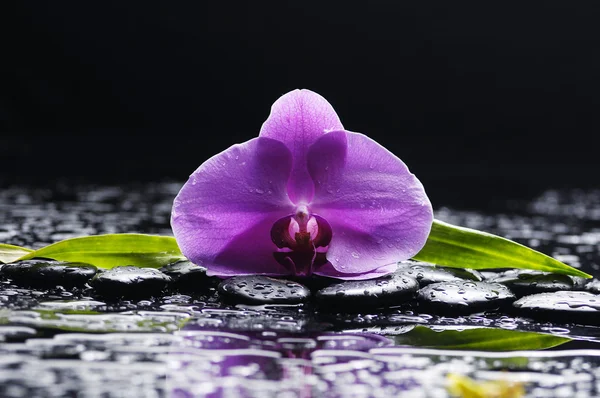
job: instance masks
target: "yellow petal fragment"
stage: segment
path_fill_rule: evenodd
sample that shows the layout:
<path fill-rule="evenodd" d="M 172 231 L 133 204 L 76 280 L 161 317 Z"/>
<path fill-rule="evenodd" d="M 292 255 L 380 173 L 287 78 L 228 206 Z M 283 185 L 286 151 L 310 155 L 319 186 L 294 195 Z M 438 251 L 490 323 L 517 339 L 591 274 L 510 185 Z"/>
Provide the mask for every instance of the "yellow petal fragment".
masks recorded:
<path fill-rule="evenodd" d="M 448 390 L 451 395 L 455 397 L 466 398 L 519 398 L 525 396 L 525 391 L 523 383 L 515 382 L 510 382 L 505 380 L 487 381 L 477 381 L 468 377 L 463 375 L 451 373 L 447 375 L 448 385 Z"/>

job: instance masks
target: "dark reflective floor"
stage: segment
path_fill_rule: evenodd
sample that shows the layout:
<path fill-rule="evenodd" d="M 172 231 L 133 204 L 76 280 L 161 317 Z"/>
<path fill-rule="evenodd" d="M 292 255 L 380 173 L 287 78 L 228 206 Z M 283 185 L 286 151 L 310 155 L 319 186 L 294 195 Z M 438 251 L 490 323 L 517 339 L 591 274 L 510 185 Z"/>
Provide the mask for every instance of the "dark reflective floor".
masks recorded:
<path fill-rule="evenodd" d="M 84 289 L 28 289 L 4 279 L 0 287 L 0 397 L 157 397 L 252 396 L 295 397 L 382 396 L 447 397 L 447 373 L 465 374 L 478 380 L 506 380 L 523 383 L 528 397 L 596 396 L 599 392 L 600 368 L 600 328 L 562 318 L 551 322 L 500 312 L 457 315 L 420 312 L 398 307 L 375 311 L 322 313 L 309 304 L 261 306 L 223 303 L 214 289 L 169 290 L 162 296 L 131 300 L 109 300 Z M 137 183 L 120 186 L 74 184 L 65 181 L 32 186 L 13 184 L 0 191 L 0 242 L 35 248 L 67 238 L 84 235 L 131 232 L 170 235 L 169 219 L 172 200 L 183 182 Z M 600 189 L 528 191 L 528 195 L 514 195 L 510 200 L 495 198 L 474 210 L 475 197 L 464 198 L 454 192 L 443 205 L 435 203 L 440 191 L 433 198 L 436 218 L 456 224 L 496 233 L 534 248 L 595 275 L 600 275 Z M 507 344 L 495 348 L 475 340 L 459 349 L 449 337 L 458 330 L 463 336 L 476 335 L 480 329 L 500 331 L 499 339 L 516 337 L 514 345 L 528 350 L 513 351 Z"/>

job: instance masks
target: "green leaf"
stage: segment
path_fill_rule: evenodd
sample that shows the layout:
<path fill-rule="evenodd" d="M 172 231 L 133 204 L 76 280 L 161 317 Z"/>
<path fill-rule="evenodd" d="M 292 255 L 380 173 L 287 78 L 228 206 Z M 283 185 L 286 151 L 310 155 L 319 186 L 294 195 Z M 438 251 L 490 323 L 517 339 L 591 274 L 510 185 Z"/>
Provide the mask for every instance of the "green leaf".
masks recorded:
<path fill-rule="evenodd" d="M 33 251 L 32 249 L 6 244 L 0 244 L 0 263 L 10 263 L 29 253 Z"/>
<path fill-rule="evenodd" d="M 454 350 L 503 351 L 536 350 L 552 348 L 572 340 L 568 338 L 555 335 L 487 327 L 468 328 L 461 330 L 449 330 L 435 331 L 425 326 L 418 326 L 404 334 L 392 336 L 397 345 L 406 345 L 430 348 Z"/>
<path fill-rule="evenodd" d="M 92 264 L 100 268 L 110 269 L 117 266 L 130 265 L 144 267 L 157 268 L 176 261 L 185 259 L 173 237 L 141 234 L 107 234 L 102 235 L 79 237 L 61 241 L 31 252 L 19 258 L 19 260 L 38 258 L 47 258 L 62 261 L 82 262 Z"/>
<path fill-rule="evenodd" d="M 449 267 L 479 269 L 508 268 L 519 268 L 577 276 L 591 279 L 592 276 L 575 268 L 569 266 L 555 259 L 521 244 L 499 236 L 476 230 L 452 225 L 438 220 L 434 220 L 430 234 L 424 247 L 413 259 Z"/>

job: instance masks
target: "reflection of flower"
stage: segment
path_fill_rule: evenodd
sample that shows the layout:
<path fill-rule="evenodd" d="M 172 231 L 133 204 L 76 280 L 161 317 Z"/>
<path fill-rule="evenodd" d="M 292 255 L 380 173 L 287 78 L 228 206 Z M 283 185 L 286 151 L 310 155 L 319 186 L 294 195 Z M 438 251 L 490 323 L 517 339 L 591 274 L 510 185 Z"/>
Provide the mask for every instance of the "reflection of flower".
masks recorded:
<path fill-rule="evenodd" d="M 488 381 L 480 382 L 463 375 L 457 374 L 448 374 L 448 391 L 454 396 L 462 398 L 516 398 L 523 397 L 525 393 L 524 388 L 522 383 L 514 382 L 509 382 L 505 380 Z"/>
<path fill-rule="evenodd" d="M 231 147 L 207 160 L 192 174 L 175 199 L 171 221 L 175 237 L 184 255 L 193 262 L 206 267 L 210 275 L 225 276 L 248 274 L 284 275 L 309 275 L 313 273 L 343 279 L 366 279 L 394 271 L 396 261 L 408 259 L 417 253 L 424 245 L 430 230 L 433 218 L 431 205 L 420 182 L 396 156 L 365 135 L 346 131 L 330 104 L 318 94 L 307 90 L 296 90 L 284 95 L 273 104 L 270 115 L 263 125 L 259 137 Z"/>

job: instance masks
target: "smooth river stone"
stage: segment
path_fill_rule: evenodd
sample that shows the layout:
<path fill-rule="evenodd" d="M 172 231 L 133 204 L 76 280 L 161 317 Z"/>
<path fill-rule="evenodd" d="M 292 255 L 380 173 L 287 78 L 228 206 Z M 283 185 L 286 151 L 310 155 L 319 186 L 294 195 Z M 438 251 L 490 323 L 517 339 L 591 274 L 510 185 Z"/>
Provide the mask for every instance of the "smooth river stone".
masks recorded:
<path fill-rule="evenodd" d="M 494 283 L 471 281 L 454 281 L 450 282 L 444 282 L 434 283 L 420 289 L 417 293 L 417 297 L 420 307 L 429 308 L 436 311 L 437 315 L 446 315 L 446 312 L 471 313 L 487 310 L 491 310 L 499 308 L 509 304 L 516 299 L 515 295 L 505 286 L 498 283 Z"/>
<path fill-rule="evenodd" d="M 600 295 L 581 291 L 556 291 L 558 292 L 536 294 L 523 297 L 513 303 L 513 307 L 520 313 L 523 313 L 532 317 L 555 322 L 577 323 L 595 325 L 600 325 Z"/>
<path fill-rule="evenodd" d="M 186 261 L 180 261 L 166 265 L 159 269 L 163 273 L 169 276 L 172 280 L 170 288 L 177 290 L 188 292 L 196 292 L 203 289 L 214 287 L 219 283 L 220 279 L 213 277 L 206 276 L 206 268 L 197 265 L 189 261 L 185 260 Z"/>
<path fill-rule="evenodd" d="M 236 276 L 223 280 L 218 286 L 218 291 L 223 298 L 235 302 L 257 304 L 292 304 L 304 302 L 310 297 L 310 290 L 302 284 L 292 281 L 257 275 L 249 276 Z"/>
<path fill-rule="evenodd" d="M 4 325 L 0 327 L 0 342 L 21 342 L 25 341 L 30 338 L 37 337 L 35 336 L 39 333 L 33 328 L 22 326 L 18 326 Z"/>
<path fill-rule="evenodd" d="M 600 280 L 593 278 L 595 279 L 593 279 L 585 285 L 585 290 L 595 294 L 600 294 Z"/>
<path fill-rule="evenodd" d="M 171 278 L 158 270 L 150 268 L 143 268 L 132 266 L 119 266 L 98 274 L 90 281 L 90 285 L 94 288 L 95 292 L 104 297 L 121 297 L 128 298 L 151 297 L 161 293 L 166 287 L 171 280 Z"/>
<path fill-rule="evenodd" d="M 415 278 L 405 275 L 396 275 L 392 274 L 380 278 L 365 280 L 347 281 L 333 284 L 318 291 L 315 296 L 318 303 L 324 306 L 335 306 L 337 311 L 346 312 L 352 312 L 354 309 L 368 307 L 378 307 L 404 304 L 412 299 L 420 286 Z"/>
<path fill-rule="evenodd" d="M 402 262 L 398 263 L 398 268 L 395 274 L 403 274 L 416 279 L 421 287 L 423 287 L 432 283 L 451 281 L 469 280 L 476 281 L 482 281 L 483 279 L 482 275 L 477 271 L 464 269 L 437 266 L 433 264 L 424 262 Z"/>
<path fill-rule="evenodd" d="M 581 288 L 572 278 L 566 275 L 550 273 L 533 272 L 525 270 L 511 270 L 499 274 L 495 277 L 486 281 L 493 283 L 500 283 L 508 287 L 516 296 L 520 297 L 538 293 L 551 292 L 563 290 L 575 290 Z"/>
<path fill-rule="evenodd" d="M 33 287 L 53 288 L 60 285 L 66 288 L 79 287 L 84 286 L 98 271 L 96 267 L 90 264 L 75 262 L 61 262 L 49 260 L 28 260 L 4 265 L 3 265 L 0 271 L 2 275 L 18 285 Z"/>

